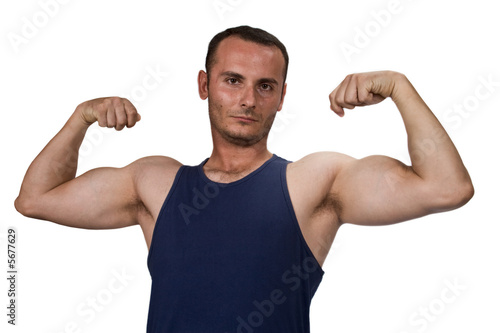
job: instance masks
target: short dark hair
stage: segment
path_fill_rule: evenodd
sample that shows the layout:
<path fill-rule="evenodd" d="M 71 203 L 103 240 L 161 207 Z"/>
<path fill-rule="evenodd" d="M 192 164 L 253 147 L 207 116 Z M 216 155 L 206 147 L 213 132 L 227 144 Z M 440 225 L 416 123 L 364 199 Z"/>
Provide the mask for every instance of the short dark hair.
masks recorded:
<path fill-rule="evenodd" d="M 210 71 L 215 62 L 215 54 L 220 43 L 225 39 L 231 36 L 235 36 L 244 40 L 267 46 L 275 46 L 280 50 L 285 60 L 284 81 L 286 80 L 289 59 L 287 51 L 283 43 L 282 43 L 273 35 L 264 30 L 247 26 L 240 26 L 238 27 L 230 28 L 215 35 L 210 42 L 208 48 L 205 65 L 208 76 L 210 75 Z"/>

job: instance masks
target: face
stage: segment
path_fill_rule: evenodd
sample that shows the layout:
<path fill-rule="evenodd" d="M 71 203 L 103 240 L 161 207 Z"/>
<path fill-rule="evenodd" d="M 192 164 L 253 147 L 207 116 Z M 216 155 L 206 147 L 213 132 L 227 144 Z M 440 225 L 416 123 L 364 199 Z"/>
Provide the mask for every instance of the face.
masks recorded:
<path fill-rule="evenodd" d="M 200 97 L 204 99 L 208 98 L 210 120 L 213 134 L 229 142 L 243 146 L 250 146 L 267 137 L 277 112 L 281 110 L 286 90 L 283 76 L 285 65 L 285 61 L 281 52 L 277 47 L 270 47 L 246 41 L 236 37 L 228 37 L 219 44 L 215 57 L 215 62 L 210 71 L 210 83 L 205 72 L 201 70 L 198 79 Z"/>

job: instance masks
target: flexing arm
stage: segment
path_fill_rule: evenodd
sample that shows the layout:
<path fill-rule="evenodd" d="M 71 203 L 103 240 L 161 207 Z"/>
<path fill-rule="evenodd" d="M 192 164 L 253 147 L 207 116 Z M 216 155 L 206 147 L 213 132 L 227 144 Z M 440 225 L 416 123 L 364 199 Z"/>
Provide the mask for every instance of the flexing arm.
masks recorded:
<path fill-rule="evenodd" d="M 330 94 L 331 108 L 338 115 L 343 116 L 345 108 L 351 109 L 357 106 L 363 106 L 378 103 L 388 97 L 393 100 L 401 114 L 408 136 L 408 148 L 412 166 L 407 166 L 397 160 L 384 156 L 372 156 L 359 160 L 344 156 L 335 157 L 338 167 L 333 168 L 334 175 L 330 193 L 337 197 L 340 209 L 338 214 L 339 222 L 367 225 L 378 225 L 395 223 L 432 213 L 455 209 L 465 204 L 473 195 L 474 190 L 468 173 L 454 145 L 442 126 L 404 75 L 394 72 L 385 71 L 350 75 Z"/>
<path fill-rule="evenodd" d="M 18 197 L 15 202 L 16 209 L 26 216 L 47 220 L 70 226 L 84 228 L 114 228 L 137 224 L 137 208 L 139 204 L 134 184 L 132 166 L 119 169 L 111 168 L 101 168 L 95 169 L 75 178 L 78 160 L 78 151 L 87 130 L 91 124 L 97 121 L 100 126 L 121 130 L 125 127 L 133 127 L 140 117 L 135 108 L 128 100 L 116 97 L 95 99 L 80 104 L 67 122 L 57 135 L 53 138 L 31 164 L 26 174 Z"/>

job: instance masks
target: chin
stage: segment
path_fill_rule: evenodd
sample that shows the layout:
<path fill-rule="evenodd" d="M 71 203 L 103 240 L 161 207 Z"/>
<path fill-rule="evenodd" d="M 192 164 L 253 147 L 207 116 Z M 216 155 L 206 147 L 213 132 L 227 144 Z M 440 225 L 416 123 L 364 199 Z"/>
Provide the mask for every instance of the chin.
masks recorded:
<path fill-rule="evenodd" d="M 267 136 L 265 135 L 250 134 L 246 134 L 239 132 L 241 133 L 226 133 L 223 136 L 226 140 L 232 143 L 237 145 L 246 147 L 251 146 L 259 142 Z"/>

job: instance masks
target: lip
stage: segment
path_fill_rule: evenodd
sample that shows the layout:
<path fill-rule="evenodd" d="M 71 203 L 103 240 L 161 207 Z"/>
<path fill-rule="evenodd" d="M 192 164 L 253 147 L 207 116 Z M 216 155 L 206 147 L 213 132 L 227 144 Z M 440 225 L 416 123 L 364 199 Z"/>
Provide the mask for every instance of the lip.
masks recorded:
<path fill-rule="evenodd" d="M 241 116 L 234 116 L 232 117 L 238 120 L 243 122 L 250 123 L 255 122 L 256 120 L 252 118 Z"/>

